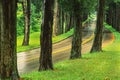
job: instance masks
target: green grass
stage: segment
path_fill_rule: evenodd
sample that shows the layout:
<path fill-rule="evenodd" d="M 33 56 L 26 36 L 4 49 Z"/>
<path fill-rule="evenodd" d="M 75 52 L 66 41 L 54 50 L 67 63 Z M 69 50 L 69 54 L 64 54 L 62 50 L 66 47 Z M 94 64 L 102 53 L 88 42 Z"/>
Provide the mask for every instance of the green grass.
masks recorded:
<path fill-rule="evenodd" d="M 89 54 L 84 54 L 82 57 L 82 59 L 68 60 L 61 62 L 55 64 L 54 67 L 55 69 L 52 71 L 47 71 L 39 72 L 35 71 L 31 73 L 27 74 L 23 74 L 21 77 L 25 78 L 29 80 L 120 80 L 120 33 L 117 32 L 109 26 L 107 24 L 107 28 L 113 32 L 115 36 L 115 41 L 111 44 L 103 49 L 105 51 L 103 52 L 91 54 L 87 53 Z"/>
<path fill-rule="evenodd" d="M 23 36 L 21 36 L 17 37 L 17 52 L 27 51 L 28 50 L 40 47 L 40 39 L 39 41 L 40 36 L 40 32 L 35 32 L 31 34 L 30 37 L 30 45 L 28 46 L 22 46 Z M 60 36 L 53 37 L 53 43 L 55 43 L 67 38 L 73 34 L 73 29 L 70 30 L 70 31 L 64 34 L 58 35 Z"/>

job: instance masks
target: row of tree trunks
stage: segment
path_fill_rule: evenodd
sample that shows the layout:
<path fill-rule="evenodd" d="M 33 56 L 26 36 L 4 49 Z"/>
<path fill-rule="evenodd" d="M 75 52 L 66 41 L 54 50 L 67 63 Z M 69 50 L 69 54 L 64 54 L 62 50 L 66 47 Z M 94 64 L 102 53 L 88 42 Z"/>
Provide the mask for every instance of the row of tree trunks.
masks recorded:
<path fill-rule="evenodd" d="M 54 7 L 55 5 L 54 12 L 54 18 L 53 31 L 53 36 L 56 36 L 67 32 L 71 30 L 70 29 L 75 25 L 73 25 L 74 23 L 74 19 L 73 15 L 63 12 L 63 11 L 58 2 L 58 0 L 55 0 L 55 2 Z"/>
<path fill-rule="evenodd" d="M 120 32 L 120 17 L 119 19 L 120 15 L 120 3 L 111 2 L 108 6 L 109 7 L 107 11 L 106 17 L 106 21 L 109 25 L 113 25 L 111 26 L 116 29 L 116 30 Z"/>
<path fill-rule="evenodd" d="M 102 43 L 103 29 L 104 15 L 105 1 L 106 0 L 99 0 L 99 4 L 97 16 L 97 21 L 95 34 L 95 38 L 93 44 L 93 45 L 90 52 L 92 53 L 95 52 L 101 52 L 102 50 Z"/>
<path fill-rule="evenodd" d="M 24 18 L 24 37 L 22 45 L 25 46 L 29 45 L 29 41 L 30 33 L 30 3 L 31 5 L 30 0 L 23 0 L 22 3 L 23 10 Z"/>
<path fill-rule="evenodd" d="M 0 28 L 1 35 L 0 37 L 1 37 L 0 41 L 1 39 L 0 43 L 2 47 L 0 47 L 1 51 L 0 49 L 0 80 L 18 80 L 19 77 L 17 67 L 17 62 L 16 47 L 16 12 L 17 0 L 0 0 L 0 23 L 1 21 Z"/>
<path fill-rule="evenodd" d="M 43 21 L 41 27 L 41 39 L 40 37 L 41 41 L 40 39 L 41 49 L 40 56 L 40 60 L 39 63 L 40 61 L 39 71 L 43 70 L 47 70 L 51 69 L 49 70 L 53 69 L 52 58 L 52 33 L 53 19 L 53 13 L 54 15 L 53 10 L 54 0 L 44 0 L 44 8 L 43 12 L 44 10 Z"/>

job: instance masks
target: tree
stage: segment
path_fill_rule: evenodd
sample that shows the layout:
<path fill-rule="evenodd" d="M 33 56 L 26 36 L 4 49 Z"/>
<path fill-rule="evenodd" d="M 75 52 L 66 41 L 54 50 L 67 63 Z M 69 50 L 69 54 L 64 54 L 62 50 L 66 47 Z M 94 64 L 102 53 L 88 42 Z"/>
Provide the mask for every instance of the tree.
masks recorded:
<path fill-rule="evenodd" d="M 97 4 L 99 4 L 97 16 L 97 21 L 95 34 L 95 38 L 93 44 L 93 45 L 90 52 L 92 53 L 93 52 L 101 52 L 102 50 L 102 43 L 103 29 L 104 15 L 105 15 L 104 12 L 105 8 L 104 10 L 105 6 L 105 0 L 99 0 L 99 3 Z"/>
<path fill-rule="evenodd" d="M 29 41 L 30 31 L 30 0 L 23 0 L 22 3 L 23 8 L 24 20 L 24 37 L 22 45 L 25 46 L 29 45 Z"/>
<path fill-rule="evenodd" d="M 81 56 L 81 50 L 82 36 L 82 11 L 81 13 L 78 11 L 82 10 L 79 8 L 81 8 L 81 4 L 76 1 L 74 1 L 74 17 L 75 15 L 74 19 L 75 17 L 74 21 L 75 19 L 74 33 L 72 43 L 71 56 L 70 57 L 71 59 L 76 58 L 82 57 Z"/>
<path fill-rule="evenodd" d="M 1 27 L 1 42 L 0 42 L 2 47 L 1 48 L 1 58 L 0 62 L 1 60 L 0 79 L 3 80 L 18 80 L 19 77 L 17 67 L 17 62 L 16 47 L 16 10 L 17 0 L 0 0 L 0 6 L 1 10 L 0 8 L 1 12 L 0 14 L 1 16 L 0 20 L 1 24 L 0 23 Z"/>
<path fill-rule="evenodd" d="M 44 0 L 44 10 L 43 21 L 41 27 L 41 37 L 40 41 L 41 47 L 40 57 L 40 61 L 38 62 L 40 62 L 39 71 L 44 70 L 53 69 L 52 58 L 52 33 L 53 19 L 53 10 L 54 0 Z"/>

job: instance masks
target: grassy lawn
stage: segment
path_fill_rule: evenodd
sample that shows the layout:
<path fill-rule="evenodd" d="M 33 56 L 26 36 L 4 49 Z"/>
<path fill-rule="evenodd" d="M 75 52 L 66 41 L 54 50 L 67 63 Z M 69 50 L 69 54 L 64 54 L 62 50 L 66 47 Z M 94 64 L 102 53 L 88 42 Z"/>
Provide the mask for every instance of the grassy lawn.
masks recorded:
<path fill-rule="evenodd" d="M 48 71 L 38 72 L 36 71 L 28 74 L 24 74 L 20 77 L 26 78 L 26 80 L 120 80 L 120 33 L 117 32 L 113 29 L 107 26 L 107 28 L 108 28 L 114 33 L 115 37 L 115 41 L 107 47 L 103 48 L 104 52 L 97 53 L 91 54 L 87 53 L 89 54 L 84 54 L 82 57 L 82 59 L 68 60 L 61 62 L 55 64 L 54 67 L 55 69 L 52 71 Z"/>
<path fill-rule="evenodd" d="M 40 32 L 35 32 L 31 34 L 30 37 L 30 45 L 28 46 L 22 46 L 23 36 L 21 36 L 17 37 L 17 52 L 27 51 L 28 50 L 40 47 L 40 39 L 39 41 L 40 36 Z M 70 31 L 64 34 L 58 35 L 60 36 L 53 37 L 53 43 L 59 42 L 60 41 L 69 37 L 73 34 L 73 29 L 70 30 Z"/>

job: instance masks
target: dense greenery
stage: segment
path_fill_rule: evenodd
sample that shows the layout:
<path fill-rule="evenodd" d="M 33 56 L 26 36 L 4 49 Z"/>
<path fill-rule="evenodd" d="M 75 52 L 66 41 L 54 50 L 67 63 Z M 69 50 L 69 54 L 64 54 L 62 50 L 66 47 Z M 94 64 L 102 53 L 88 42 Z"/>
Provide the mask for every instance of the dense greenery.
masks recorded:
<path fill-rule="evenodd" d="M 65 12 L 73 13 L 75 5 L 79 5 L 80 9 L 80 10 L 77 11 L 81 12 L 81 11 L 85 13 L 90 13 L 95 11 L 95 8 L 97 4 L 97 0 L 59 0 L 60 5 L 63 9 Z M 77 3 L 78 4 L 73 4 L 73 3 Z M 92 2 L 92 3 L 91 4 L 91 2 Z"/>
<path fill-rule="evenodd" d="M 49 71 L 37 72 L 33 72 L 28 74 L 24 74 L 21 76 L 27 79 L 42 80 L 119 80 L 120 78 L 120 59 L 119 61 L 120 57 L 120 33 L 117 32 L 109 26 L 107 24 L 107 28 L 111 30 L 114 34 L 115 36 L 115 40 L 112 44 L 107 47 L 103 48 L 104 52 L 100 52 L 99 54 L 95 53 L 97 54 L 84 54 L 82 59 L 71 60 L 69 61 L 70 60 L 65 61 L 55 64 L 55 68 L 54 71 Z"/>
<path fill-rule="evenodd" d="M 35 12 L 36 8 L 32 3 L 31 8 L 31 14 L 30 12 L 31 16 L 31 28 L 30 26 L 31 30 L 30 28 L 31 33 L 35 32 L 39 32 L 40 31 L 40 27 L 42 19 L 42 13 L 41 12 L 37 13 Z M 18 4 L 17 17 L 17 36 L 19 36 L 24 34 L 24 19 L 22 6 L 19 2 Z"/>

